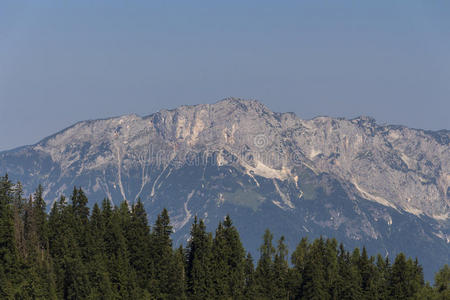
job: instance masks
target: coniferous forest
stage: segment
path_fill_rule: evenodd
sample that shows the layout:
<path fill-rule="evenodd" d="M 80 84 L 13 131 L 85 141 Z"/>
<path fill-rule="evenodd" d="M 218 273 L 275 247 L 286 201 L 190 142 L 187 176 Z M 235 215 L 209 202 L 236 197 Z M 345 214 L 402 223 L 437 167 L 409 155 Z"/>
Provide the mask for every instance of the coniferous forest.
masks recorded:
<path fill-rule="evenodd" d="M 32 196 L 25 198 L 20 183 L 13 184 L 6 175 L 0 179 L 0 299 L 7 299 L 450 299 L 450 269 L 447 264 L 436 274 L 433 286 L 424 282 L 422 269 L 418 261 L 407 257 L 401 253 L 393 259 L 379 255 L 375 257 L 369 256 L 364 248 L 348 251 L 334 239 L 319 238 L 312 241 L 303 238 L 290 257 L 283 236 L 275 241 L 270 231 L 266 230 L 261 242 L 260 257 L 256 260 L 244 249 L 237 231 L 228 215 L 219 225 L 214 233 L 207 232 L 203 221 L 196 218 L 191 228 L 191 235 L 185 247 L 174 248 L 171 239 L 172 230 L 167 210 L 162 211 L 153 225 L 149 226 L 147 215 L 140 200 L 131 205 L 125 202 L 118 207 L 111 205 L 110 201 L 105 199 L 100 207 L 96 203 L 92 209 L 87 208 L 88 200 L 81 188 L 75 188 L 69 200 L 63 197 L 53 205 L 48 215 L 41 185 Z"/>

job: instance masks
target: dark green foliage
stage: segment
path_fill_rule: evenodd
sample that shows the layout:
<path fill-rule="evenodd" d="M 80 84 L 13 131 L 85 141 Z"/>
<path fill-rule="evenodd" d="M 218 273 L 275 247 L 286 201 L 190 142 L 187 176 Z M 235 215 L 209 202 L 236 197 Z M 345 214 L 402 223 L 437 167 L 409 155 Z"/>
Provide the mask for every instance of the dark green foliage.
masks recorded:
<path fill-rule="evenodd" d="M 15 244 L 14 227 L 14 218 L 12 204 L 12 184 L 9 180 L 7 175 L 0 178 L 0 298 L 8 299 L 14 297 L 19 291 L 22 279 L 20 275 L 20 266 L 17 248 Z"/>
<path fill-rule="evenodd" d="M 240 240 L 239 234 L 236 229 L 232 224 L 231 218 L 228 215 L 223 223 L 219 223 L 213 243 L 212 252 L 213 281 L 215 288 L 215 296 L 219 298 L 231 298 L 235 299 L 240 297 L 243 295 L 244 287 L 244 279 L 245 255 L 245 251 Z"/>
<path fill-rule="evenodd" d="M 215 294 L 215 290 L 213 284 L 212 249 L 212 235 L 206 232 L 206 228 L 202 220 L 198 221 L 196 216 L 191 231 L 191 238 L 188 244 L 187 263 L 187 267 L 186 271 L 187 275 L 187 291 L 189 298 L 196 299 L 211 299 Z"/>
<path fill-rule="evenodd" d="M 170 237 L 172 232 L 172 227 L 170 223 L 169 215 L 167 210 L 163 209 L 161 213 L 157 218 L 151 236 L 151 253 L 153 253 L 151 263 L 153 276 L 151 281 L 152 283 L 150 288 L 152 295 L 159 299 L 171 299 L 179 297 L 184 297 L 184 284 L 182 284 L 184 268 L 183 261 L 183 255 L 182 251 L 174 252 L 172 246 L 172 241 Z"/>
<path fill-rule="evenodd" d="M 338 299 L 361 299 L 361 289 L 359 280 L 360 276 L 358 272 L 357 266 L 355 266 L 354 261 L 350 256 L 349 252 L 345 250 L 342 244 L 339 246 L 338 263 L 338 272 L 339 274 L 337 282 L 337 291 Z"/>
<path fill-rule="evenodd" d="M 187 248 L 173 249 L 169 213 L 166 208 L 160 213 L 151 231 L 143 204 L 139 199 L 132 207 L 125 201 L 118 207 L 112 205 L 108 199 L 104 200 L 101 207 L 95 204 L 91 211 L 87 206 L 88 200 L 81 188 L 74 188 L 70 203 L 63 197 L 56 201 L 47 216 L 43 190 L 40 185 L 32 197 L 24 199 L 21 183 L 14 184 L 5 176 L 0 178 L 0 299 L 382 299 L 450 299 L 450 269 L 447 264 L 436 274 L 434 287 L 424 282 L 422 268 L 418 262 L 399 253 L 391 266 L 389 259 L 381 256 L 371 257 L 363 246 L 361 251 L 357 248 L 350 253 L 334 239 L 316 239 L 310 243 L 306 238 L 302 239 L 291 256 L 292 266 L 288 265 L 288 251 L 284 237 L 279 238 L 277 244 L 273 246 L 273 236 L 269 230 L 265 232 L 256 269 L 251 254 L 246 255 L 237 230 L 228 215 L 218 226 L 214 236 L 207 232 L 203 221 L 195 218 Z"/>
<path fill-rule="evenodd" d="M 243 294 L 243 298 L 248 299 L 255 299 L 257 294 L 256 287 L 255 277 L 255 273 L 253 259 L 250 253 L 248 253 L 244 263 L 244 283 Z"/>
<path fill-rule="evenodd" d="M 325 247 L 324 242 L 322 238 L 315 240 L 311 245 L 306 258 L 306 262 L 304 271 L 303 276 L 302 295 L 302 299 L 328 299 L 330 298 L 329 294 L 327 290 L 326 273 L 326 267 L 324 263 Z"/>
<path fill-rule="evenodd" d="M 435 276 L 435 281 L 434 285 L 436 290 L 439 294 L 439 298 L 437 299 L 450 299 L 450 268 L 446 263 L 439 271 Z"/>
<path fill-rule="evenodd" d="M 111 280 L 113 292 L 118 299 L 134 299 L 136 291 L 136 281 L 135 272 L 130 264 L 130 258 L 127 245 L 127 241 L 125 233 L 129 226 L 130 218 L 130 214 L 128 210 L 128 204 L 126 203 L 119 208 L 116 207 L 109 218 L 104 220 L 106 227 L 105 233 L 106 253 L 108 258 L 107 267 Z"/>
<path fill-rule="evenodd" d="M 87 270 L 89 281 L 91 288 L 89 296 L 90 299 L 94 299 L 102 295 L 105 299 L 109 299 L 113 297 L 112 286 L 110 275 L 107 268 L 107 256 L 105 250 L 105 243 L 103 238 L 105 233 L 105 229 L 102 220 L 101 211 L 98 205 L 95 203 L 92 213 L 86 236 L 87 240 Z"/>
<path fill-rule="evenodd" d="M 255 274 L 256 286 L 258 294 L 262 299 L 273 299 L 275 291 L 274 261 L 276 250 L 272 243 L 273 237 L 272 233 L 267 229 L 264 234 L 263 239 L 263 243 L 260 249 L 260 258 L 257 265 Z"/>
<path fill-rule="evenodd" d="M 300 242 L 297 246 L 291 257 L 291 262 L 294 267 L 290 269 L 289 282 L 289 294 L 296 299 L 300 298 L 302 293 L 303 275 L 305 268 L 306 260 L 306 256 L 309 250 L 309 246 L 307 238 L 302 238 Z"/>
<path fill-rule="evenodd" d="M 276 252 L 273 265 L 273 273 L 275 285 L 275 289 L 273 293 L 275 299 L 286 299 L 289 293 L 288 290 L 289 284 L 288 286 L 289 278 L 289 268 L 287 258 L 288 260 L 288 250 L 286 245 L 284 235 L 279 240 L 277 245 Z"/>
<path fill-rule="evenodd" d="M 389 286 L 391 273 L 391 269 L 390 262 L 387 256 L 385 260 L 379 253 L 377 257 L 374 270 L 375 274 L 374 279 L 375 277 L 375 291 L 377 296 L 378 294 L 378 299 L 389 299 Z"/>
<path fill-rule="evenodd" d="M 416 260 L 413 262 L 410 258 L 406 259 L 405 255 L 401 252 L 396 258 L 392 268 L 391 280 L 390 284 L 391 296 L 397 299 L 409 299 L 412 297 L 423 287 L 424 283 L 422 269 Z"/>
<path fill-rule="evenodd" d="M 168 289 L 169 299 L 186 299 L 186 293 L 185 258 L 184 248 L 181 245 L 175 252 L 173 256 L 173 261 L 171 264 L 171 268 L 169 274 L 169 279 L 168 277 L 169 282 Z"/>
<path fill-rule="evenodd" d="M 34 195 L 34 200 L 32 205 L 33 225 L 34 229 L 39 233 L 38 246 L 42 249 L 48 249 L 47 241 L 48 243 L 48 232 L 46 208 L 46 204 L 43 198 L 43 186 L 39 185 Z"/>
<path fill-rule="evenodd" d="M 150 279 L 154 276 L 153 259 L 149 254 L 151 253 L 151 238 L 147 215 L 140 199 L 132 208 L 129 226 L 126 237 L 128 246 L 129 260 L 132 267 L 135 271 L 136 279 L 136 283 L 139 289 L 143 291 L 150 288 Z M 105 203 L 104 207 L 109 205 Z"/>

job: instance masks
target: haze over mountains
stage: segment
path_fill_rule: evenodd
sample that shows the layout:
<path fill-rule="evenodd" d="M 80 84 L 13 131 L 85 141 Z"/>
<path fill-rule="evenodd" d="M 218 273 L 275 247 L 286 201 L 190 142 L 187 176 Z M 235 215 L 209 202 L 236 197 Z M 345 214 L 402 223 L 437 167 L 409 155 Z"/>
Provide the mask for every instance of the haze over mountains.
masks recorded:
<path fill-rule="evenodd" d="M 183 106 L 173 110 L 164 110 L 148 116 L 129 115 L 101 120 L 82 121 L 36 144 L 0 153 L 0 173 L 7 173 L 12 180 L 20 180 L 29 194 L 41 183 L 49 205 L 63 194 L 69 197 L 74 185 L 84 188 L 92 205 L 106 197 L 117 204 L 124 200 L 131 202 L 141 198 L 152 220 L 165 206 L 169 211 L 175 231 L 174 239 L 180 243 L 186 240 L 194 215 L 204 218 L 211 231 L 228 212 L 241 233 L 244 244 L 255 253 L 265 228 L 270 228 L 277 236 L 284 234 L 292 249 L 302 236 L 317 237 L 321 235 L 338 238 L 349 247 L 366 245 L 369 251 L 393 255 L 401 250 L 412 256 L 418 256 L 424 267 L 427 280 L 442 265 L 450 260 L 450 130 L 427 131 L 399 126 L 380 126 L 371 118 L 361 117 L 350 120 L 325 117 L 303 120 L 290 113 L 275 113 L 259 102 L 230 98 L 211 105 Z"/>

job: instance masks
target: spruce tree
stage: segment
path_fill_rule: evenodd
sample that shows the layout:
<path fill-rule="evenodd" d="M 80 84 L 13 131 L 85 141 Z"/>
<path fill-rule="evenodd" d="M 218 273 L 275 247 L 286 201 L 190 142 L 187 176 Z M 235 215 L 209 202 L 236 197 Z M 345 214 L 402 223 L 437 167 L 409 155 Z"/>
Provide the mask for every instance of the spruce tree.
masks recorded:
<path fill-rule="evenodd" d="M 233 226 L 232 221 L 229 215 L 227 215 L 223 223 L 219 223 L 213 243 L 213 271 L 215 291 L 216 292 L 215 296 L 221 298 L 233 298 L 235 299 L 241 297 L 244 289 L 244 271 L 245 251 L 240 240 L 239 234 L 236 228 Z"/>
<path fill-rule="evenodd" d="M 306 258 L 309 254 L 308 255 L 309 248 L 309 244 L 307 238 L 302 238 L 295 250 L 292 254 L 291 258 L 291 262 L 293 266 L 290 272 L 290 281 L 289 285 L 290 293 L 295 299 L 300 299 L 302 295 L 302 291 L 303 275 L 306 263 Z"/>
<path fill-rule="evenodd" d="M 379 300 L 384 300 L 389 298 L 389 293 L 390 289 L 389 286 L 391 274 L 391 268 L 390 263 L 388 258 L 385 259 L 378 253 L 375 265 L 375 275 L 376 273 L 375 280 L 375 291 L 377 296 Z"/>
<path fill-rule="evenodd" d="M 373 264 L 373 259 L 368 257 L 367 252 L 364 246 L 362 250 L 361 256 L 358 262 L 358 267 L 361 278 L 361 288 L 363 295 L 364 299 L 373 299 L 376 297 L 377 293 L 375 285 L 375 280 L 374 276 L 376 275 L 376 271 Z"/>
<path fill-rule="evenodd" d="M 132 208 L 129 229 L 127 235 L 128 247 L 130 258 L 130 263 L 136 274 L 137 284 L 141 290 L 150 290 L 150 279 L 154 276 L 154 272 L 151 249 L 151 242 L 150 229 L 148 223 L 148 219 L 143 204 L 139 198 L 137 202 Z"/>
<path fill-rule="evenodd" d="M 423 288 L 425 284 L 422 266 L 419 263 L 417 258 L 417 256 L 413 262 L 412 258 L 408 259 L 408 263 L 410 278 L 409 292 L 412 296 L 416 294 L 417 292 Z"/>
<path fill-rule="evenodd" d="M 411 299 L 418 300 L 445 300 L 450 299 L 450 293 L 449 295 L 448 293 L 446 297 L 440 297 L 439 293 L 434 289 L 430 286 L 431 285 L 427 282 Z"/>
<path fill-rule="evenodd" d="M 11 206 L 12 202 L 12 184 L 7 175 L 0 177 L 0 297 L 7 299 L 13 298 L 20 291 L 16 288 L 22 280 L 19 272 L 20 268 L 20 264 L 14 236 L 14 221 L 13 210 Z"/>
<path fill-rule="evenodd" d="M 357 267 L 354 262 L 354 259 L 357 259 L 355 254 L 353 260 L 350 256 L 349 252 L 345 250 L 342 244 L 340 244 L 339 251 L 338 261 L 339 279 L 337 283 L 337 289 L 338 299 L 351 299 L 358 300 L 362 298 L 362 294 L 360 284 L 360 278 L 359 271 Z"/>
<path fill-rule="evenodd" d="M 449 265 L 445 264 L 435 275 L 435 279 L 434 286 L 441 299 L 450 299 L 450 269 Z"/>
<path fill-rule="evenodd" d="M 53 237 L 52 239 L 57 246 L 54 248 L 55 266 L 57 277 L 57 289 L 60 297 L 68 299 L 86 298 L 90 293 L 90 285 L 84 260 L 85 242 L 85 230 L 84 226 L 80 226 L 80 217 L 74 207 L 78 205 L 73 201 L 77 196 L 78 190 L 74 189 L 72 196 L 72 203 L 70 205 L 65 202 L 65 198 L 61 198 L 58 210 L 57 223 L 58 228 L 54 228 Z"/>
<path fill-rule="evenodd" d="M 129 258 L 130 258 L 127 245 L 127 241 L 124 234 L 124 227 L 126 223 L 126 211 L 129 208 L 122 207 L 122 209 L 115 207 L 113 211 L 110 211 L 110 207 L 107 203 L 106 206 L 103 210 L 103 221 L 105 225 L 105 233 L 104 237 L 105 241 L 105 247 L 108 258 L 108 271 L 110 275 L 113 292 L 116 297 L 124 299 L 131 299 L 136 298 L 137 294 L 135 273 L 130 264 Z"/>
<path fill-rule="evenodd" d="M 48 229 L 46 209 L 46 204 L 43 198 L 43 188 L 40 183 L 34 194 L 33 211 L 33 217 L 36 229 L 39 234 L 39 246 L 43 249 L 48 249 Z"/>
<path fill-rule="evenodd" d="M 224 228 L 221 221 L 219 223 L 213 240 L 212 251 L 212 270 L 214 290 L 214 298 L 229 298 L 231 295 L 231 291 L 227 283 L 228 283 L 229 279 L 228 278 L 231 268 L 229 268 L 228 263 L 227 242 L 225 237 Z"/>
<path fill-rule="evenodd" d="M 62 279 L 64 275 L 63 263 L 63 258 L 66 251 L 67 244 L 66 241 L 67 236 L 66 235 L 68 225 L 64 223 L 63 214 L 66 204 L 65 196 L 61 196 L 59 200 L 54 203 L 50 212 L 49 217 L 48 225 L 49 231 L 49 244 L 50 254 L 52 258 L 53 264 L 53 269 L 55 274 L 56 280 L 56 289 L 58 298 L 62 298 L 63 294 L 64 284 Z"/>
<path fill-rule="evenodd" d="M 23 260 L 25 269 L 27 274 L 27 279 L 23 289 L 27 295 L 34 298 L 47 299 L 56 299 L 56 288 L 55 275 L 53 272 L 53 265 L 49 248 L 49 242 L 48 223 L 46 211 L 46 205 L 43 196 L 43 189 L 40 184 L 33 196 L 25 207 L 24 230 L 25 248 Z"/>
<path fill-rule="evenodd" d="M 334 239 L 327 239 L 325 243 L 324 256 L 325 283 L 326 291 L 327 289 L 329 296 L 330 294 L 330 299 L 339 299 L 338 294 L 337 287 L 337 283 L 339 280 L 338 262 L 337 258 L 338 254 L 337 249 L 337 241 Z"/>
<path fill-rule="evenodd" d="M 423 273 L 422 269 L 417 260 L 413 262 L 411 259 L 407 259 L 403 253 L 399 253 L 396 258 L 392 267 L 392 272 L 390 284 L 390 292 L 391 296 L 397 299 L 408 299 L 414 296 L 424 286 Z"/>
<path fill-rule="evenodd" d="M 274 258 L 273 269 L 275 283 L 274 287 L 275 289 L 273 293 L 275 299 L 285 299 L 289 297 L 288 289 L 289 277 L 288 279 L 289 273 L 289 268 L 287 259 L 288 257 L 288 250 L 286 245 L 284 236 L 281 237 L 278 242 L 277 248 L 276 249 L 276 253 Z"/>
<path fill-rule="evenodd" d="M 187 263 L 187 291 L 189 299 L 210 299 L 215 294 L 212 278 L 213 278 L 212 269 L 212 257 L 211 253 L 212 245 L 212 235 L 206 232 L 206 228 L 202 220 L 198 221 L 196 216 L 192 227 L 190 240 L 188 244 Z"/>
<path fill-rule="evenodd" d="M 243 298 L 246 299 L 256 299 L 257 293 L 256 289 L 255 274 L 253 259 L 250 253 L 248 253 L 244 263 L 244 283 Z"/>
<path fill-rule="evenodd" d="M 172 229 L 168 212 L 165 208 L 158 216 L 151 235 L 154 272 L 154 280 L 153 293 L 156 298 L 166 299 L 170 297 L 171 293 L 169 278 L 170 278 L 173 271 L 175 261 L 174 260 L 171 237 Z"/>
<path fill-rule="evenodd" d="M 306 260 L 305 268 L 303 278 L 302 295 L 302 299 L 329 299 L 330 297 L 327 289 L 326 278 L 326 272 L 324 262 L 324 253 L 325 248 L 322 236 L 320 239 L 316 239 L 312 244 Z"/>
<path fill-rule="evenodd" d="M 14 237 L 18 254 L 23 260 L 26 256 L 26 251 L 25 228 L 26 213 L 27 203 L 26 198 L 23 197 L 23 189 L 22 185 L 19 181 L 13 188 L 13 204 L 14 226 Z"/>
<path fill-rule="evenodd" d="M 173 256 L 173 260 L 170 266 L 169 274 L 168 279 L 168 289 L 169 299 L 186 299 L 186 288 L 185 265 L 185 255 L 184 250 L 181 245 L 177 250 L 174 251 Z"/>
<path fill-rule="evenodd" d="M 101 211 L 97 203 L 96 203 L 93 208 L 87 232 L 87 270 L 89 281 L 91 286 L 90 293 L 88 297 L 90 299 L 99 299 L 97 298 L 109 299 L 113 298 L 112 286 L 110 277 L 108 272 L 107 263 L 108 259 L 105 254 L 105 246 L 104 237 L 105 229 L 103 226 Z"/>
<path fill-rule="evenodd" d="M 70 207 L 71 211 L 71 220 L 70 224 L 73 226 L 72 229 L 74 236 L 76 244 L 78 245 L 79 251 L 83 261 L 86 261 L 88 258 L 87 247 L 88 227 L 89 217 L 90 211 L 87 205 L 88 204 L 88 200 L 83 190 L 81 188 L 77 188 L 75 186 L 71 198 L 71 203 Z"/>
<path fill-rule="evenodd" d="M 275 290 L 274 260 L 275 255 L 276 251 L 272 243 L 273 237 L 272 233 L 267 229 L 266 230 L 263 237 L 263 243 L 260 248 L 260 258 L 257 265 L 255 275 L 256 284 L 258 295 L 262 299 L 273 299 Z"/>

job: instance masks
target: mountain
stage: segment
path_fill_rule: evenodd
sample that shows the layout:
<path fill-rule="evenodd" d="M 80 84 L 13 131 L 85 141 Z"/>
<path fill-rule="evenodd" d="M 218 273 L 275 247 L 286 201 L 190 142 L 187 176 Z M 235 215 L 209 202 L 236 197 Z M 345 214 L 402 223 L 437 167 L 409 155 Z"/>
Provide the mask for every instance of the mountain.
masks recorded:
<path fill-rule="evenodd" d="M 408 128 L 401 126 L 379 125 L 370 117 L 360 117 L 349 120 L 342 118 L 318 117 L 311 120 L 302 120 L 292 113 L 275 113 L 259 102 L 230 98 L 208 105 L 183 106 L 173 110 L 164 110 L 148 116 L 129 115 L 106 119 L 80 122 L 35 144 L 0 153 L 0 174 L 8 173 L 11 179 L 21 181 L 27 193 L 31 193 L 39 183 L 43 185 L 49 206 L 63 194 L 69 197 L 74 185 L 83 187 L 92 205 L 106 197 L 116 204 L 124 200 L 131 202 L 142 199 L 152 222 L 164 207 L 168 208 L 175 231 L 174 236 L 177 243 L 185 242 L 195 215 L 204 218 L 211 231 L 228 212 L 240 231 L 246 247 L 256 253 L 264 230 L 269 227 L 276 236 L 285 235 L 292 251 L 302 236 L 315 237 L 322 235 L 344 241 L 347 248 L 366 245 L 370 253 L 380 252 L 391 257 L 401 251 L 411 256 L 417 256 L 424 265 L 425 276 L 429 280 L 437 268 L 450 261 L 450 163 L 450 130 L 428 131 Z"/>

